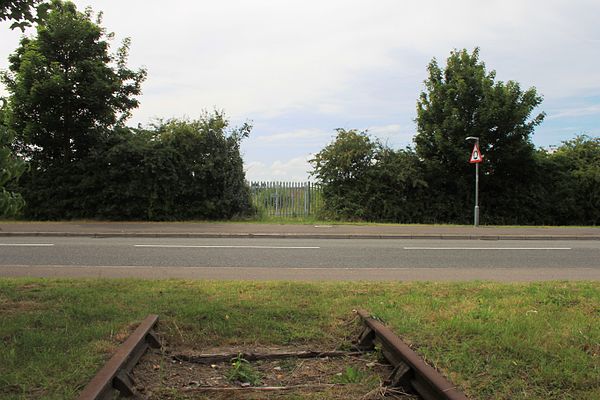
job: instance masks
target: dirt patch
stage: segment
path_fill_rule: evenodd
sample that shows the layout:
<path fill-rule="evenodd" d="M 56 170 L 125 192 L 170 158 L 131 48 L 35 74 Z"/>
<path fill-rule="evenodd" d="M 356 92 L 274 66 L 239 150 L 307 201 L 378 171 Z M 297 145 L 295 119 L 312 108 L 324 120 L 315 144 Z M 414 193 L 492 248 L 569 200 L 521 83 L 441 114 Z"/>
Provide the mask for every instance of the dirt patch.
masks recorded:
<path fill-rule="evenodd" d="M 42 307 L 38 302 L 25 300 L 21 301 L 15 301 L 8 299 L 4 298 L 0 298 L 0 314 L 11 314 L 29 312 L 36 311 L 42 308 Z"/>
<path fill-rule="evenodd" d="M 42 285 L 33 283 L 28 283 L 30 284 L 25 284 L 17 287 L 17 290 L 22 291 L 40 291 L 38 290 L 42 289 Z"/>
<path fill-rule="evenodd" d="M 275 360 L 260 360 L 249 362 L 239 357 L 227 362 L 221 362 L 205 365 L 191 362 L 174 360 L 173 355 L 187 354 L 172 348 L 167 351 L 153 350 L 146 353 L 132 373 L 139 393 L 138 399 L 310 399 L 376 399 L 383 398 L 383 382 L 391 372 L 391 366 L 379 362 L 374 354 L 370 353 L 343 357 L 301 358 L 293 357 Z M 212 348 L 204 353 L 275 353 L 300 351 L 299 347 L 249 348 Z M 386 398 L 407 399 L 414 399 L 414 397 L 400 394 L 394 394 L 388 391 Z M 192 351 L 189 356 L 199 355 Z"/>

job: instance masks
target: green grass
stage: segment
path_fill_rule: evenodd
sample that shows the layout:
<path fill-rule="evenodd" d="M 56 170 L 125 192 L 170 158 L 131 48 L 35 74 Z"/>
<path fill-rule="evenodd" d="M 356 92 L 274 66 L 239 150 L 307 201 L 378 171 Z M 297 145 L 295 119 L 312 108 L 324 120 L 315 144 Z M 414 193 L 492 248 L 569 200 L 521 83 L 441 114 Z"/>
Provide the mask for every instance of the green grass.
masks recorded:
<path fill-rule="evenodd" d="M 369 226 L 393 226 L 416 227 L 472 227 L 472 224 L 446 224 L 442 223 L 432 224 L 402 223 L 359 221 L 331 220 L 319 218 L 315 215 L 303 216 L 280 216 L 258 215 L 257 216 L 236 218 L 228 220 L 194 220 L 176 221 L 172 222 L 178 224 L 183 223 L 194 224 L 198 223 L 207 224 L 267 224 L 300 225 L 340 225 Z M 115 223 L 146 223 L 151 224 L 157 221 L 120 221 L 86 220 L 44 221 L 9 219 L 4 219 L 0 218 L 0 222 L 7 224 L 13 223 L 17 224 L 29 223 L 33 224 L 61 222 L 74 223 L 95 223 L 104 222 L 108 224 Z M 484 228 L 539 228 L 543 229 L 560 228 L 594 228 L 600 230 L 600 226 L 595 226 L 591 225 L 585 226 L 565 225 L 567 226 L 533 225 L 479 225 Z M 169 223 L 164 221 L 158 221 L 161 223 Z"/>
<path fill-rule="evenodd" d="M 442 370 L 474 399 L 600 399 L 600 282 L 562 282 L 525 284 L 467 283 L 321 283 L 98 280 L 1 279 L 0 284 L 0 399 L 74 398 L 118 345 L 148 313 L 158 313 L 160 317 L 159 333 L 172 345 L 187 343 L 194 346 L 311 344 L 329 348 L 347 338 L 352 308 L 364 308 L 376 315 L 409 343 L 432 364 Z"/>

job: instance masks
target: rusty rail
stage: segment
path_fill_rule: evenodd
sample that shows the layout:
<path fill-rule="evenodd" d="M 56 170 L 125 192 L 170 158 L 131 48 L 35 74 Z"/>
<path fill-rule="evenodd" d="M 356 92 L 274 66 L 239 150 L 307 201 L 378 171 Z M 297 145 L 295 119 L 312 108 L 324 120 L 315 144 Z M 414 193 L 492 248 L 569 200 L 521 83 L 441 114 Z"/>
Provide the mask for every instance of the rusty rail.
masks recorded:
<path fill-rule="evenodd" d="M 145 351 L 150 347 L 159 348 L 160 342 L 152 329 L 158 321 L 158 315 L 149 315 L 119 348 L 110 360 L 105 365 L 94 377 L 83 390 L 78 398 L 80 400 L 98 400 L 112 398 L 113 390 L 118 390 L 123 396 L 131 396 L 135 394 L 135 390 L 133 386 L 133 380 L 130 375 L 131 370 L 137 363 Z"/>
<path fill-rule="evenodd" d="M 358 314 L 362 319 L 365 325 L 365 330 L 361 333 L 358 343 L 360 349 L 373 349 L 376 343 L 380 344 L 383 355 L 390 363 L 394 369 L 387 383 L 392 386 L 399 386 L 407 390 L 416 392 L 426 400 L 469 400 L 466 396 L 454 385 L 445 378 L 436 370 L 424 362 L 416 353 L 388 328 L 380 322 L 370 317 L 369 312 L 359 309 Z"/>

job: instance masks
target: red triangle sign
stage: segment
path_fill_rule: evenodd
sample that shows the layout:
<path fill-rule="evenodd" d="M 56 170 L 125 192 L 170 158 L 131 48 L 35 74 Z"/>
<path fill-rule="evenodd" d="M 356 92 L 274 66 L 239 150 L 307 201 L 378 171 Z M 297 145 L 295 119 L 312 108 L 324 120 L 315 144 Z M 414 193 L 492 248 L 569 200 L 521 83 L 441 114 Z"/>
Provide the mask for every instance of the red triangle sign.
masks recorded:
<path fill-rule="evenodd" d="M 478 143 L 475 143 L 474 147 L 472 151 L 471 157 L 469 162 L 472 163 L 480 163 L 483 161 L 483 157 L 479 148 Z"/>

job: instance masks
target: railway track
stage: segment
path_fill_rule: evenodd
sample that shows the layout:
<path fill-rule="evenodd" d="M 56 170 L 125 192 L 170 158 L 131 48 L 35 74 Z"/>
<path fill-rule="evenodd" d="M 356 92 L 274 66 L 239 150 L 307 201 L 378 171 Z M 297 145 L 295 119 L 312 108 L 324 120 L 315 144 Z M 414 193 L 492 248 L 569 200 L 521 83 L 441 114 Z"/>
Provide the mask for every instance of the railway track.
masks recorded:
<path fill-rule="evenodd" d="M 361 351 L 372 351 L 377 348 L 393 369 L 385 384 L 388 389 L 398 389 L 405 393 L 416 395 L 426 400 L 468 400 L 466 396 L 454 385 L 446 379 L 436 370 L 427 364 L 407 345 L 387 327 L 364 310 L 358 310 L 358 314 L 362 321 L 364 327 L 356 342 L 357 348 Z M 158 315 L 149 315 L 123 344 L 119 348 L 115 354 L 88 384 L 80 394 L 78 400 L 101 400 L 113 398 L 115 391 L 119 391 L 121 396 L 126 397 L 134 396 L 136 392 L 131 372 L 146 350 L 151 347 L 160 348 L 160 343 L 153 330 L 158 320 Z M 247 359 L 274 359 L 293 358 L 338 357 L 347 356 L 346 352 L 309 352 L 305 351 L 285 354 L 278 353 L 270 354 L 243 354 Z M 231 355 L 213 354 L 186 360 L 185 361 L 200 363 L 227 362 Z M 261 387 L 249 387 L 247 388 L 234 388 L 238 390 L 255 390 Z M 181 356 L 174 356 L 174 359 L 181 360 Z M 272 387 L 268 390 L 278 389 Z"/>
<path fill-rule="evenodd" d="M 381 346 L 382 354 L 394 369 L 386 385 L 394 387 L 401 387 L 408 392 L 416 393 L 426 400 L 468 400 L 466 396 L 454 385 L 445 378 L 436 370 L 427 364 L 406 344 L 387 327 L 379 321 L 371 317 L 367 311 L 358 309 L 358 314 L 364 323 L 365 327 L 359 338 L 358 347 L 364 350 L 373 350 L 377 345 Z"/>
<path fill-rule="evenodd" d="M 122 396 L 133 396 L 135 391 L 130 373 L 144 353 L 149 347 L 160 348 L 160 342 L 154 332 L 153 329 L 158 321 L 158 315 L 149 315 L 119 348 L 114 355 L 105 365 L 92 379 L 84 389 L 78 398 L 80 400 L 101 400 L 113 398 L 114 390 L 118 390 Z"/>

